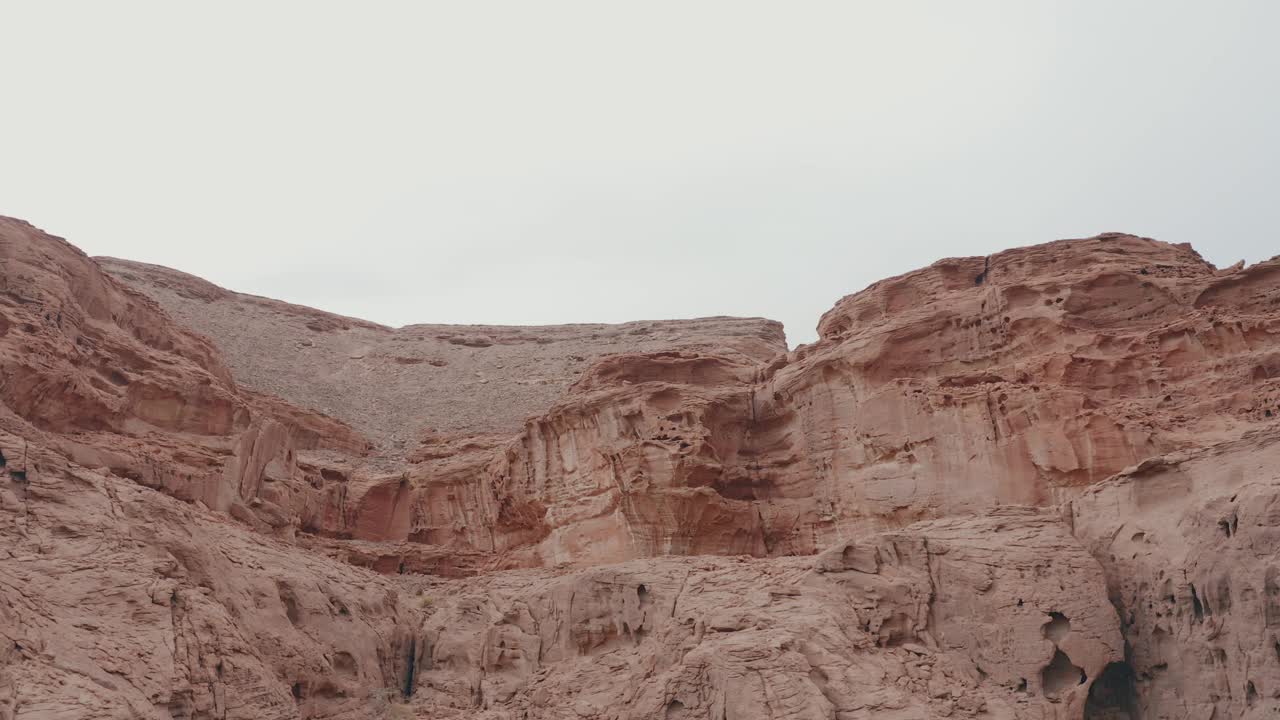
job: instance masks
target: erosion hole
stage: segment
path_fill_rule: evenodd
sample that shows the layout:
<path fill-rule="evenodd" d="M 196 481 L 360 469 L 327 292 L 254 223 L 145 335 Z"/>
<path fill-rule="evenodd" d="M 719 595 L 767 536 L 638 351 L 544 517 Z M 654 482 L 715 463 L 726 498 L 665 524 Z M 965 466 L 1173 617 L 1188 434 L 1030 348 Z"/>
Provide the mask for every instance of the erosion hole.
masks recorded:
<path fill-rule="evenodd" d="M 285 607 L 286 616 L 293 625 L 298 625 L 301 617 L 297 602 L 291 590 L 284 586 L 279 586 L 278 590 L 281 603 Z"/>
<path fill-rule="evenodd" d="M 323 479 L 332 482 L 344 482 L 347 480 L 347 476 L 343 473 L 337 470 L 329 468 L 321 468 L 320 474 Z"/>
<path fill-rule="evenodd" d="M 1066 616 L 1058 612 L 1051 612 L 1049 621 L 1045 623 L 1042 627 L 1043 636 L 1056 644 L 1060 643 L 1070 631 L 1070 621 Z"/>
<path fill-rule="evenodd" d="M 1090 688 L 1083 715 L 1083 720 L 1135 720 L 1138 716 L 1137 694 L 1135 684 L 1135 674 L 1131 666 L 1125 662 L 1113 662 L 1106 666 Z"/>
<path fill-rule="evenodd" d="M 4 468 L 7 464 L 7 460 L 2 451 L 0 451 L 0 468 Z"/>
<path fill-rule="evenodd" d="M 1055 697 L 1059 695 L 1064 691 L 1086 682 L 1087 678 L 1083 670 L 1079 667 L 1074 665 L 1068 656 L 1060 650 L 1055 650 L 1053 658 L 1042 670 L 1042 687 L 1046 696 Z"/>
<path fill-rule="evenodd" d="M 344 652 L 337 652 L 334 657 L 332 664 L 335 671 L 348 675 L 357 675 L 357 664 L 354 658 L 350 653 Z"/>

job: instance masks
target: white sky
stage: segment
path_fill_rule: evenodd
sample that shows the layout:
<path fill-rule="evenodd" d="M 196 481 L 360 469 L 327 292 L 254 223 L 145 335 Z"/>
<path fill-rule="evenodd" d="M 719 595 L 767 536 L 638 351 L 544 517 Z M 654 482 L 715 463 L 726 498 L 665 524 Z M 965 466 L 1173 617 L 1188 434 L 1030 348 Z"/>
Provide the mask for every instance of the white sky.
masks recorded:
<path fill-rule="evenodd" d="M 720 314 L 768 316 L 785 322 L 791 343 L 812 341 L 817 318 L 838 298 L 883 277 L 950 257 L 1117 229 L 1193 245 L 1218 265 L 1280 254 L 1280 2 L 1134 0 L 967 2 L 403 2 L 0 2 L 0 213 L 21 217 L 94 253 L 169 265 L 229 287 L 391 324 L 604 322 Z"/>

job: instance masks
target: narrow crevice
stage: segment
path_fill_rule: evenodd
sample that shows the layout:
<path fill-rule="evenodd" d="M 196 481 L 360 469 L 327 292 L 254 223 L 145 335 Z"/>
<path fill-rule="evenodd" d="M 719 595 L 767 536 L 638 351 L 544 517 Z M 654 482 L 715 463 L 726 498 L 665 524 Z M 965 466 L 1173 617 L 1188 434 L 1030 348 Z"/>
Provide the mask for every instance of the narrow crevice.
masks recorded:
<path fill-rule="evenodd" d="M 987 278 L 990 268 L 990 258 L 988 255 L 984 260 L 984 270 L 974 278 L 974 282 L 975 286 L 979 286 L 983 284 Z"/>
<path fill-rule="evenodd" d="M 411 638 L 409 644 L 409 648 L 406 661 L 406 670 L 402 690 L 403 697 L 408 698 L 412 696 L 414 691 L 414 687 L 416 666 L 416 655 L 417 647 L 416 638 Z"/>
<path fill-rule="evenodd" d="M 1203 624 L 1205 612 L 1204 606 L 1193 583 L 1189 585 L 1192 602 L 1192 608 L 1195 622 Z"/>

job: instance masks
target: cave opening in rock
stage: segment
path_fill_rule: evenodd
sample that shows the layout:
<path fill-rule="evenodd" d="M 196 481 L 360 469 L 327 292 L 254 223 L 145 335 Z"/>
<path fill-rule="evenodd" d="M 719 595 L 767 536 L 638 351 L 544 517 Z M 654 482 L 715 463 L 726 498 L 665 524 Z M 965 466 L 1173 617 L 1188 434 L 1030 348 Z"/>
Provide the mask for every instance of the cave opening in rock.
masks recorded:
<path fill-rule="evenodd" d="M 1046 696 L 1055 697 L 1074 686 L 1085 683 L 1087 678 L 1083 670 L 1079 667 L 1074 665 L 1069 657 L 1058 648 L 1049 664 L 1042 669 L 1042 687 Z"/>
<path fill-rule="evenodd" d="M 1070 631 L 1071 626 L 1069 620 L 1064 614 L 1055 611 L 1050 613 L 1050 620 L 1044 624 L 1042 628 L 1043 636 L 1056 644 L 1060 643 Z"/>
<path fill-rule="evenodd" d="M 1087 698 L 1083 716 L 1084 720 L 1136 720 L 1138 716 L 1138 705 L 1134 671 L 1127 662 L 1113 662 L 1106 666 L 1091 687 Z"/>
<path fill-rule="evenodd" d="M 3 451 L 0 451 L 0 468 L 6 467 L 7 463 L 7 459 L 3 453 Z"/>

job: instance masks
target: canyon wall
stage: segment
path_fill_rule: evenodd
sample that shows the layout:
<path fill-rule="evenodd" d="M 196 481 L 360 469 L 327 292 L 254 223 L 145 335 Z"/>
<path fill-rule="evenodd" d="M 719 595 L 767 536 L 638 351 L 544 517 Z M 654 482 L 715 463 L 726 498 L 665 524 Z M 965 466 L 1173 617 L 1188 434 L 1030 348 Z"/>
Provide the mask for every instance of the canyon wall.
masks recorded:
<path fill-rule="evenodd" d="M 538 328 L 415 326 L 396 329 L 229 291 L 166 268 L 91 257 L 19 220 L 0 222 L 0 718 L 436 718 L 645 720 L 779 718 L 1264 718 L 1280 710 L 1277 476 L 1280 261 L 1217 270 L 1189 248 L 1118 233 L 939 262 L 843 298 L 820 320 L 820 341 L 790 351 L 776 322 L 729 318 Z"/>
<path fill-rule="evenodd" d="M 415 503 L 404 530 L 438 543 L 518 554 L 518 564 L 613 560 L 659 555 L 721 553 L 769 556 L 812 553 L 844 536 L 1009 504 L 1050 505 L 1068 501 L 1090 485 L 1150 456 L 1222 442 L 1270 423 L 1280 401 L 1274 379 L 1280 367 L 1275 299 L 1280 263 L 1218 272 L 1190 249 L 1130 236 L 1104 236 L 1013 250 L 986 258 L 946 260 L 847 297 L 822 319 L 820 341 L 760 363 L 739 357 L 687 351 L 614 355 L 597 362 L 550 411 L 527 422 L 523 433 L 478 475 L 442 476 L 431 467 L 409 475 L 428 498 L 444 493 L 472 500 L 442 516 L 429 511 L 437 503 Z"/>

